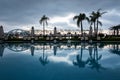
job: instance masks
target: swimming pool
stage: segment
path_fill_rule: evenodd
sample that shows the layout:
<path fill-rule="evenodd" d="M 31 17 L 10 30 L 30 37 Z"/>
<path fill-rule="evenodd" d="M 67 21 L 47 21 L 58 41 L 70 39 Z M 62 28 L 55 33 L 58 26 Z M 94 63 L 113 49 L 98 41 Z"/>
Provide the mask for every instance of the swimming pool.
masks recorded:
<path fill-rule="evenodd" d="M 35 44 L 27 43 L 3 43 L 5 44 L 0 44 L 0 80 L 120 80 L 120 44 L 118 43 L 91 43 L 93 44 L 85 43 L 55 43 L 57 44 L 51 43 L 33 43 Z"/>

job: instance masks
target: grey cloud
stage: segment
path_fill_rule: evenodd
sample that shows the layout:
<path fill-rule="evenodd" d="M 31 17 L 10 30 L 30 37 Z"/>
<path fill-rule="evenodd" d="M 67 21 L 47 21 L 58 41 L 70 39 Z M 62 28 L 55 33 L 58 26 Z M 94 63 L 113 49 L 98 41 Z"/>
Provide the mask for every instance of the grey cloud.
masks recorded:
<path fill-rule="evenodd" d="M 120 6 L 120 0 L 0 0 L 0 21 L 4 22 L 9 25 L 16 24 L 20 24 L 24 25 L 29 24 L 34 24 L 38 23 L 40 17 L 44 14 L 46 14 L 46 15 L 51 17 L 52 18 L 54 16 L 60 15 L 64 15 L 64 14 L 73 12 L 74 13 L 86 12 L 89 13 L 94 10 L 96 10 L 100 8 L 101 8 L 106 11 L 107 10 L 115 9 L 118 10 L 120 9 L 119 4 Z M 114 20 L 112 17 L 109 19 Z M 60 24 L 63 26 L 65 25 Z"/>

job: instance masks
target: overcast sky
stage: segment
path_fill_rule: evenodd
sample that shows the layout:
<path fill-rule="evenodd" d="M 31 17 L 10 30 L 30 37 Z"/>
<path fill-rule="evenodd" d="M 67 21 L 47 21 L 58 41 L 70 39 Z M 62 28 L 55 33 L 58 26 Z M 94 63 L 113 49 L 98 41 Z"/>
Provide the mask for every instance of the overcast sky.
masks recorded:
<path fill-rule="evenodd" d="M 78 29 L 78 27 L 76 25 L 75 21 L 72 20 L 73 16 L 77 15 L 80 13 L 86 13 L 88 17 L 92 11 L 95 11 L 100 8 L 103 10 L 101 11 L 105 11 L 109 12 L 105 14 L 101 17 L 100 21 L 101 20 L 103 24 L 103 26 L 99 28 L 106 29 L 107 29 L 111 26 L 119 24 L 120 18 L 120 0 L 0 0 L 0 25 L 3 25 L 5 31 L 9 31 L 13 29 L 19 28 L 22 29 L 29 29 L 32 27 L 30 26 L 35 26 L 35 29 L 42 29 L 42 27 L 39 23 L 39 20 L 44 14 L 50 18 L 49 22 L 49 26 L 45 28 L 48 29 L 52 29 L 56 26 L 59 29 Z M 89 29 L 89 27 L 85 21 L 84 24 L 84 29 Z"/>

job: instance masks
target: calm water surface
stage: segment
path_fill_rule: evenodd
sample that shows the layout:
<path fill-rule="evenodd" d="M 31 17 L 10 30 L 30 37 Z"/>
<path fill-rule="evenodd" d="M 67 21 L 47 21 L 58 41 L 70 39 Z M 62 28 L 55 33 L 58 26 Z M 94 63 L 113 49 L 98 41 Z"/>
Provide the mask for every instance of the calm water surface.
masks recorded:
<path fill-rule="evenodd" d="M 37 43 L 33 44 L 27 43 L 8 43 L 10 44 L 6 43 L 4 44 L 0 44 L 0 80 L 120 80 L 120 44 L 116 43 L 95 43 L 91 44 L 85 43 L 60 43 L 56 44 L 50 43 Z"/>

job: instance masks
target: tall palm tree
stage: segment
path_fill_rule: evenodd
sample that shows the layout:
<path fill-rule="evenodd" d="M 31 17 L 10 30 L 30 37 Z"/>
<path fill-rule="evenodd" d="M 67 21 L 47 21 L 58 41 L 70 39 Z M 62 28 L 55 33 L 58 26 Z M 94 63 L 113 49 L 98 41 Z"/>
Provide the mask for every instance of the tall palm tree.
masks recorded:
<path fill-rule="evenodd" d="M 102 23 L 98 20 L 96 16 L 98 15 L 93 11 L 90 16 L 90 21 L 89 19 L 90 23 L 90 26 L 94 25 L 94 31 L 95 35 L 98 30 L 98 25 L 99 23 L 102 27 Z M 97 23 L 98 24 L 96 24 L 96 23 Z M 97 28 L 96 26 L 97 25 Z"/>
<path fill-rule="evenodd" d="M 94 23 L 94 30 L 95 32 L 96 24 L 96 20 L 95 15 L 96 15 L 94 11 L 93 11 L 90 16 L 89 23 L 90 21 L 90 25 L 91 27 Z"/>
<path fill-rule="evenodd" d="M 87 18 L 85 13 L 80 13 L 80 14 L 73 17 L 73 20 L 77 20 L 77 26 L 80 27 L 81 27 L 81 34 L 83 37 L 83 20 L 85 20 L 89 21 L 88 16 Z"/>
<path fill-rule="evenodd" d="M 42 26 L 43 24 L 43 35 L 45 35 L 45 26 L 49 25 L 48 24 L 48 22 L 46 22 L 50 19 L 45 15 L 43 15 L 40 20 L 39 22 Z"/>
<path fill-rule="evenodd" d="M 92 12 L 90 17 L 91 19 L 91 26 L 94 22 L 94 31 L 97 36 L 98 32 L 98 25 L 100 24 L 102 27 L 102 24 L 99 20 L 100 17 L 103 17 L 101 16 L 107 12 L 101 12 L 100 13 L 101 9 L 98 9 L 97 12 L 92 11 L 94 12 Z"/>
<path fill-rule="evenodd" d="M 99 23 L 102 27 L 102 24 L 99 20 L 100 16 L 101 18 L 103 14 L 108 13 L 106 12 L 101 12 L 100 13 L 101 9 L 98 9 L 96 13 L 97 24 L 96 33 L 98 33 L 98 25 Z"/>

